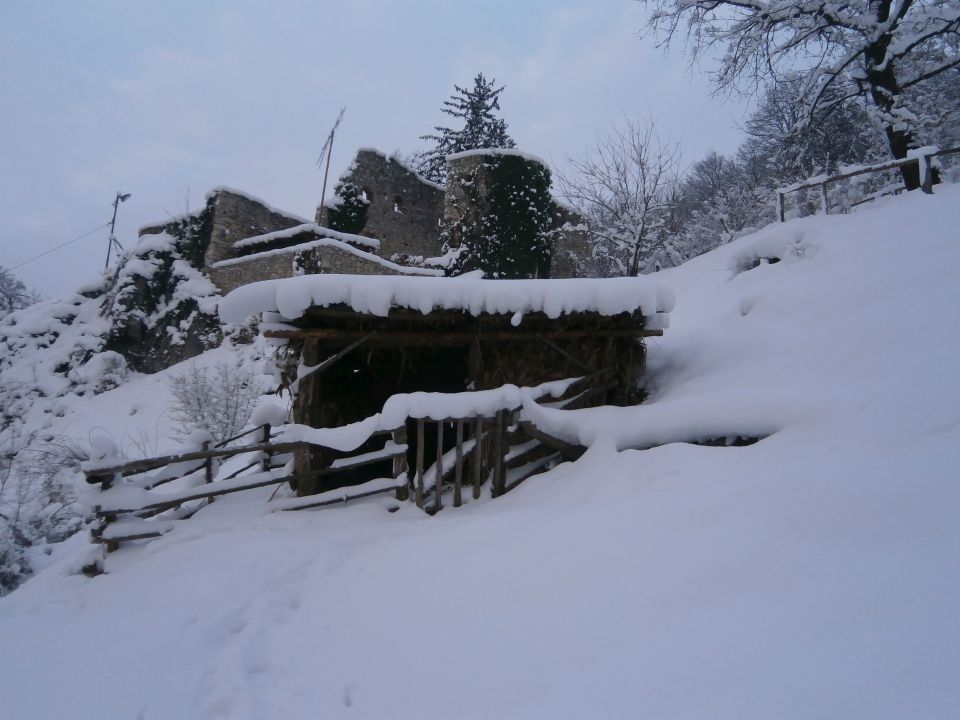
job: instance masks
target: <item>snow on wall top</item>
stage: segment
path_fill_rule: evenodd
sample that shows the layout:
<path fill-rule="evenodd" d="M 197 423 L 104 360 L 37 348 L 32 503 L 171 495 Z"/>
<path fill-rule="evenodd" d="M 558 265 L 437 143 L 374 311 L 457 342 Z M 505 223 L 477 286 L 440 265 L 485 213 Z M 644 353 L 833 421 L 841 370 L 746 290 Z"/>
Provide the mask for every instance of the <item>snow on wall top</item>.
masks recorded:
<path fill-rule="evenodd" d="M 233 247 L 237 249 L 258 245 L 265 244 L 279 240 L 288 239 L 303 233 L 311 232 L 321 237 L 325 237 L 356 245 L 361 245 L 375 250 L 379 248 L 379 240 L 363 236 L 336 231 L 319 225 L 315 223 L 304 223 L 287 229 L 249 237 L 240 240 L 233 243 Z"/>
<path fill-rule="evenodd" d="M 447 162 L 454 162 L 458 160 L 471 157 L 492 155 L 513 156 L 540 164 L 549 169 L 549 164 L 541 158 L 532 154 L 514 149 L 506 148 L 482 148 L 463 151 L 451 154 L 446 156 Z"/>
<path fill-rule="evenodd" d="M 511 314 L 520 316 L 530 312 L 542 312 L 551 318 L 578 312 L 596 312 L 608 316 L 641 310 L 648 320 L 648 325 L 659 329 L 666 328 L 666 315 L 674 306 L 673 289 L 649 278 L 571 279 L 543 280 L 487 280 L 471 277 L 366 276 L 323 274 L 264 281 L 245 285 L 229 293 L 220 304 L 221 319 L 228 323 L 237 322 L 260 312 L 278 312 L 286 319 L 297 319 L 311 306 L 349 305 L 356 312 L 386 317 L 392 308 L 414 309 L 426 314 L 434 310 L 461 310 L 476 316 L 482 314 Z"/>
<path fill-rule="evenodd" d="M 206 198 L 208 200 L 219 192 L 224 192 L 243 197 L 243 198 L 260 204 L 273 213 L 307 224 L 308 220 L 289 211 L 277 208 L 271 205 L 259 197 L 243 191 L 227 186 L 216 186 L 207 193 Z"/>

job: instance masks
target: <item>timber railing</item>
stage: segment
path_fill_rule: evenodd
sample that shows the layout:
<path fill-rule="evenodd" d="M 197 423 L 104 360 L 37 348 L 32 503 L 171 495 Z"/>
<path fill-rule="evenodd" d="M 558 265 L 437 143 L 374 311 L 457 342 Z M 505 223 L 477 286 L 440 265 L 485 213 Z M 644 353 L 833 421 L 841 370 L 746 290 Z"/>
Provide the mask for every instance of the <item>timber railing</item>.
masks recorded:
<path fill-rule="evenodd" d="M 512 399 L 483 412 L 448 418 L 408 417 L 397 427 L 375 429 L 358 449 L 309 472 L 310 479 L 344 473 L 378 463 L 391 463 L 391 475 L 309 496 L 280 499 L 270 509 L 288 511 L 329 506 L 382 493 L 395 492 L 398 500 L 412 500 L 431 515 L 442 509 L 445 486 L 452 494 L 452 507 L 462 506 L 465 491 L 479 499 L 484 485 L 489 484 L 491 497 L 499 497 L 561 460 L 574 460 L 584 451 L 538 430 L 530 421 L 521 421 L 522 400 Z M 121 462 L 106 460 L 88 462 L 84 469 L 87 483 L 101 486 L 91 514 L 91 538 L 113 552 L 123 542 L 161 537 L 220 496 L 305 479 L 293 471 L 293 452 L 309 448 L 335 450 L 317 442 L 303 440 L 287 441 L 267 423 L 216 444 L 205 442 L 200 450 Z M 537 398 L 541 405 L 570 410 L 603 402 L 618 383 L 609 369 L 571 381 L 558 399 Z M 220 464 L 223 460 L 249 454 L 243 465 L 220 478 Z M 187 487 L 173 492 L 154 493 L 157 488 L 177 480 L 185 481 Z M 429 432 L 436 433 L 436 458 L 425 458 Z M 412 466 L 408 467 L 408 431 L 416 435 Z M 370 450 L 370 442 L 383 437 L 383 447 Z M 254 442 L 230 444 L 252 436 Z M 103 566 L 91 566 L 87 572 L 97 573 Z"/>
<path fill-rule="evenodd" d="M 872 175 L 915 165 L 921 179 L 921 188 L 924 193 L 932 193 L 935 166 L 934 159 L 960 153 L 960 147 L 933 151 L 920 153 L 916 156 L 856 168 L 827 177 L 820 176 L 776 190 L 778 219 L 783 223 L 786 219 L 786 197 L 794 193 L 804 193 L 809 190 L 819 190 L 821 208 L 824 214 L 831 214 L 831 205 L 829 191 L 830 184 L 866 175 Z M 851 204 L 850 207 L 874 200 L 885 195 L 897 194 L 905 189 L 900 184 L 894 187 L 881 190 Z"/>

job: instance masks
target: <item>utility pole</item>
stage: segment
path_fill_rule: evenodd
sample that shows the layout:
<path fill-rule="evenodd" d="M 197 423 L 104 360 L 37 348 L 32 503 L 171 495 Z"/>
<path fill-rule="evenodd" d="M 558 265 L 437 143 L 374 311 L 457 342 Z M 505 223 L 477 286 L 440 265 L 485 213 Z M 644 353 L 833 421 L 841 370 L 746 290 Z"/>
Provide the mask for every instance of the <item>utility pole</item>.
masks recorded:
<path fill-rule="evenodd" d="M 321 198 L 320 207 L 322 208 L 324 204 L 333 144 L 335 133 L 342 121 L 346 107 L 341 108 L 337 119 L 332 128 L 323 146 L 317 161 L 318 168 L 325 162 L 325 167 Z"/>
<path fill-rule="evenodd" d="M 113 214 L 110 226 L 110 230 L 108 240 L 108 250 L 105 265 L 105 270 L 109 265 L 110 255 L 115 244 L 119 252 L 124 249 L 115 236 L 115 225 L 117 214 L 119 204 L 128 200 L 132 195 L 128 193 L 124 193 L 117 191 L 113 206 Z"/>

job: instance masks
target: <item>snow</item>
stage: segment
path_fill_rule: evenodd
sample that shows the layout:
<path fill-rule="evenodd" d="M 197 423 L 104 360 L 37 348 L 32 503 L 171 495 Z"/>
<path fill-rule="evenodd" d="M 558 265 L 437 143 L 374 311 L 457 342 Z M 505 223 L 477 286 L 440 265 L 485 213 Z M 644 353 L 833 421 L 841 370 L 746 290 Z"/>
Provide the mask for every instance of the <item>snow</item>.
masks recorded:
<path fill-rule="evenodd" d="M 259 312 L 277 311 L 288 320 L 298 318 L 311 306 L 349 305 L 356 312 L 384 316 L 394 307 L 413 309 L 427 314 L 436 309 L 465 311 L 473 315 L 542 312 L 551 318 L 573 313 L 592 312 L 609 315 L 642 310 L 647 317 L 670 312 L 675 300 L 672 290 L 665 284 L 649 277 L 631 278 L 535 280 L 488 280 L 472 277 L 359 276 L 324 274 L 250 283 L 229 293 L 220 304 L 221 318 L 226 322 L 239 322 Z"/>
<path fill-rule="evenodd" d="M 0 603 L 0 691 L 5 715 L 28 718 L 450 718 L 652 718 L 729 720 L 743 718 L 948 718 L 960 704 L 960 528 L 959 524 L 960 396 L 956 310 L 960 305 L 960 191 L 940 186 L 932 197 L 918 192 L 881 200 L 851 215 L 811 217 L 778 224 L 657 276 L 678 295 L 669 333 L 648 343 L 650 399 L 636 408 L 542 412 L 543 421 L 590 447 L 581 459 L 535 476 L 502 498 L 472 500 L 431 517 L 385 494 L 318 511 L 268 512 L 288 496 L 269 501 L 273 488 L 226 496 L 153 541 L 129 544 L 105 559 L 106 574 L 89 580 L 78 572 L 98 551 L 81 532 L 46 559 L 46 568 Z M 164 376 L 136 378 L 107 394 L 72 400 L 72 422 L 118 430 L 127 421 L 149 427 L 162 413 Z M 743 433 L 769 436 L 749 447 L 702 447 L 676 441 Z M 812 250 L 741 271 L 741 260 L 798 244 Z"/>
<path fill-rule="evenodd" d="M 379 248 L 379 240 L 363 236 L 340 232 L 312 223 L 305 223 L 291 228 L 246 238 L 232 244 L 235 249 L 244 248 L 291 238 L 301 234 L 309 232 L 321 237 L 327 237 L 346 243 L 363 246 L 375 250 Z"/>
<path fill-rule="evenodd" d="M 395 272 L 429 276 L 439 276 L 443 274 L 441 270 L 400 265 L 375 254 L 363 251 L 346 242 L 333 239 L 323 238 L 317 240 L 305 242 L 289 247 L 273 249 L 216 262 L 211 267 L 221 267 L 239 264 L 271 256 L 290 254 L 306 250 L 322 247 L 330 247 L 357 256 Z"/>
<path fill-rule="evenodd" d="M 516 157 L 533 162 L 537 163 L 549 169 L 548 163 L 538 156 L 525 152 L 510 148 L 484 148 L 463 151 L 446 156 L 447 162 L 454 162 L 461 159 L 473 157 L 494 156 L 505 156 Z"/>

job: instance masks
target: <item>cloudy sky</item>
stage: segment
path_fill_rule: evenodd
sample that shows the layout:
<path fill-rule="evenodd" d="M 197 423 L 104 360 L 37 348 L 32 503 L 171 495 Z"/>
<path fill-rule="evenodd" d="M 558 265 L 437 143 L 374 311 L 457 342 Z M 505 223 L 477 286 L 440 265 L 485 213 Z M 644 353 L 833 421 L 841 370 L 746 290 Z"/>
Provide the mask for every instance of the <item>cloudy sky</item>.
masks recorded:
<path fill-rule="evenodd" d="M 125 246 L 135 242 L 137 227 L 201 206 L 207 190 L 222 185 L 241 189 L 283 209 L 312 219 L 323 177 L 314 162 L 340 106 L 348 108 L 333 154 L 332 178 L 345 168 L 359 145 L 408 152 L 421 148 L 418 137 L 446 119 L 438 110 L 455 83 L 468 86 L 478 71 L 506 85 L 502 112 L 519 147 L 559 165 L 588 146 L 596 130 L 625 114 L 651 116 L 663 132 L 681 140 L 688 163 L 711 149 L 730 151 L 737 146 L 743 106 L 710 98 L 706 77 L 689 69 L 678 49 L 666 56 L 636 32 L 643 26 L 644 6 L 630 0 L 339 0 L 142 2 L 5 0 L 0 6 L 0 159 L 0 265 L 10 268 L 108 221 L 116 190 L 133 193 L 120 210 L 116 234 Z M 57 296 L 99 276 L 106 255 L 106 229 L 14 270 L 19 277 L 48 296 Z"/>

